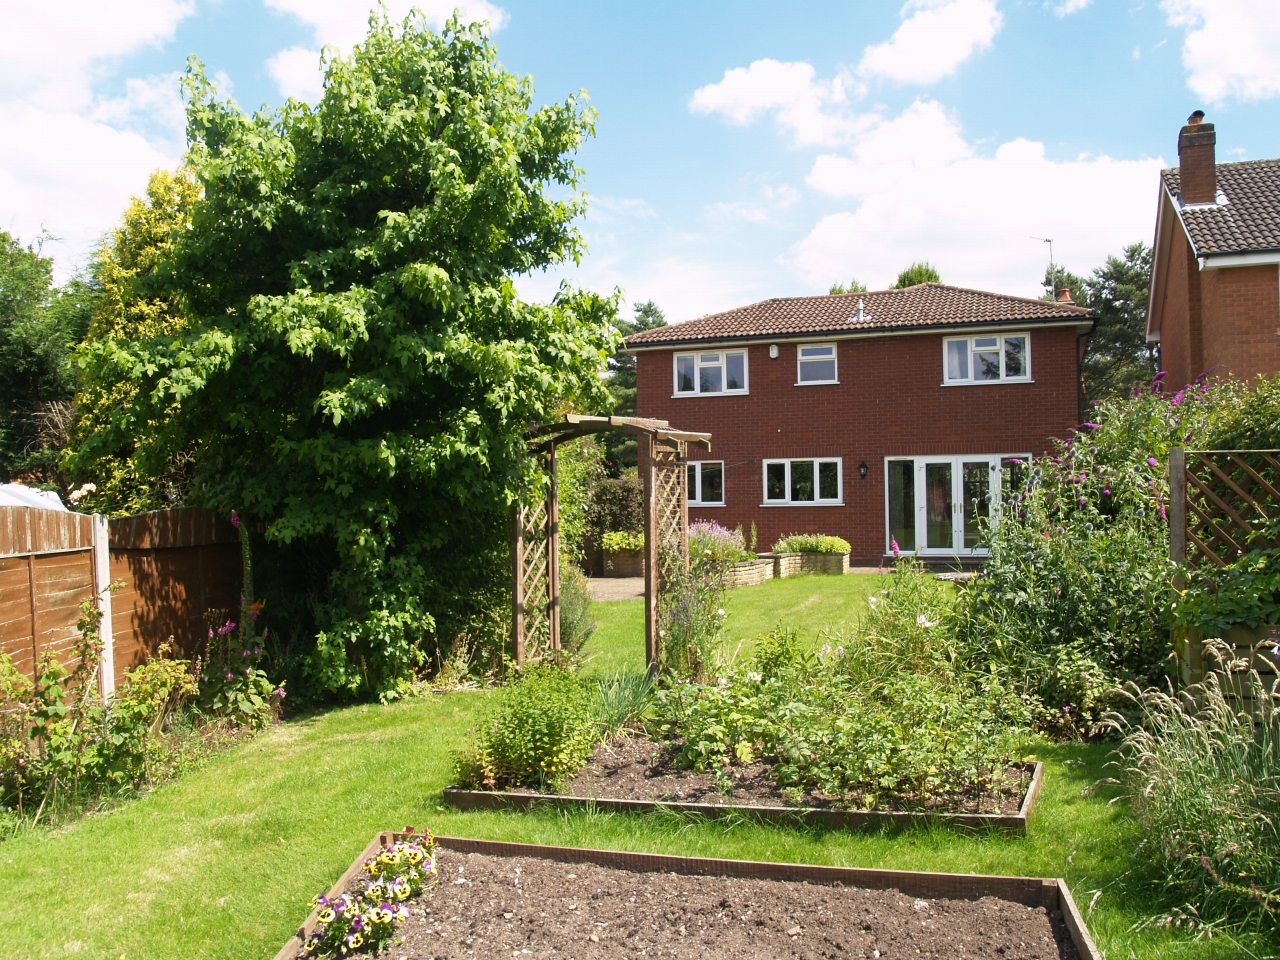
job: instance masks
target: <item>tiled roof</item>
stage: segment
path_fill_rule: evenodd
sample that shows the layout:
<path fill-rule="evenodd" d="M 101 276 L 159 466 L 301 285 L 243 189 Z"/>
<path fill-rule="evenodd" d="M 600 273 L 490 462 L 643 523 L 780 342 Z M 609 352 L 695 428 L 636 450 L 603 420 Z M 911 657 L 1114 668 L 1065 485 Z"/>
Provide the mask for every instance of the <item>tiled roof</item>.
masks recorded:
<path fill-rule="evenodd" d="M 1180 211 L 1197 256 L 1208 256 L 1280 250 L 1280 159 L 1217 164 L 1217 187 L 1227 200 L 1225 204 L 1186 207 Z M 1175 168 L 1162 171 L 1163 182 L 1174 197 L 1180 196 L 1179 170 Z"/>
<path fill-rule="evenodd" d="M 1036 300 L 992 293 L 935 283 L 924 283 L 907 288 L 851 294 L 772 299 L 701 318 L 636 333 L 626 340 L 631 347 L 713 340 L 746 339 L 791 335 L 828 334 L 942 328 L 1004 322 L 1031 323 L 1061 320 L 1090 320 L 1092 311 L 1071 303 Z M 861 321 L 856 316 L 859 299 L 865 306 Z"/>

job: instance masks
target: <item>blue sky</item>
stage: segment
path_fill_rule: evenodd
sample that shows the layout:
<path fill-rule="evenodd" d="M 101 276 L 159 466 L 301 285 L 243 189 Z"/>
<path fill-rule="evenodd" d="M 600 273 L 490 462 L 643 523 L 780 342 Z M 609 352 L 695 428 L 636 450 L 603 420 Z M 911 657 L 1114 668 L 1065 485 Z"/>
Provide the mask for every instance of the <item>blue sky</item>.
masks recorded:
<path fill-rule="evenodd" d="M 509 70 L 532 75 L 541 102 L 585 88 L 600 115 L 596 139 L 580 155 L 593 205 L 582 224 L 591 251 L 580 268 L 520 279 L 526 297 L 548 297 L 562 279 L 604 290 L 620 285 L 630 302 L 653 298 L 674 322 L 767 297 L 823 292 L 831 282 L 856 277 L 876 289 L 913 259 L 930 259 L 949 283 L 1036 296 L 1048 249 L 1032 237 L 1053 237 L 1057 261 L 1085 273 L 1125 244 L 1153 235 L 1158 168 L 1176 163 L 1176 132 L 1191 110 L 1202 107 L 1217 125 L 1219 161 L 1280 156 L 1280 4 L 1272 0 L 913 0 L 907 3 L 603 3 L 465 0 L 464 14 L 491 22 L 500 57 Z M 189 53 L 200 56 L 212 76 L 246 108 L 319 95 L 318 50 L 326 43 L 345 51 L 363 35 L 368 0 L 47 0 L 42 4 L 6 4 L 0 62 L 0 226 L 28 241 L 45 228 L 62 277 L 75 268 L 155 167 L 175 165 L 182 151 L 182 115 L 176 80 Z M 417 4 L 438 25 L 454 4 Z M 402 17 L 410 4 L 394 0 L 390 13 Z"/>

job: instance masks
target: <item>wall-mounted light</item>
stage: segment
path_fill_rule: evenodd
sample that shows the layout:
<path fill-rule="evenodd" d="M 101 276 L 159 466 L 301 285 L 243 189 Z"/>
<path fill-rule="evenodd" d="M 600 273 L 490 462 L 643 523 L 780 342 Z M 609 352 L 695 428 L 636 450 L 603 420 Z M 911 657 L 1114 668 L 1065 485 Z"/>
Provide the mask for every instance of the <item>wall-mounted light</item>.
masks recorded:
<path fill-rule="evenodd" d="M 862 461 L 859 465 L 858 470 L 859 474 L 862 479 L 866 479 L 868 472 L 868 466 L 866 462 Z"/>
<path fill-rule="evenodd" d="M 778 344 L 771 344 L 769 347 L 769 355 L 771 359 L 776 359 L 778 356 Z"/>

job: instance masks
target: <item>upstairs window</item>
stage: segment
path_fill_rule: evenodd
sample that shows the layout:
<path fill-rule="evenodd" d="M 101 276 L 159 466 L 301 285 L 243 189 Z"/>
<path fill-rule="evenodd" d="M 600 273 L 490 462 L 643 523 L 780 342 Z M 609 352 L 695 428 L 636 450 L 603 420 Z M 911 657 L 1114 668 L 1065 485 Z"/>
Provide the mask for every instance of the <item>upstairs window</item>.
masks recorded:
<path fill-rule="evenodd" d="M 797 385 L 804 384 L 837 383 L 836 348 L 834 344 L 811 345 L 803 344 L 797 347 L 798 361 L 798 378 Z"/>
<path fill-rule="evenodd" d="M 723 506 L 725 502 L 724 495 L 724 467 L 721 461 L 696 461 L 687 463 L 688 479 L 688 497 L 690 505 L 708 505 Z"/>
<path fill-rule="evenodd" d="M 949 384 L 966 384 L 1008 381 L 1026 381 L 1030 379 L 1029 338 L 1027 333 L 944 338 L 944 383 Z"/>
<path fill-rule="evenodd" d="M 745 351 L 719 351 L 675 355 L 675 395 L 747 393 L 747 368 Z"/>
<path fill-rule="evenodd" d="M 841 462 L 839 458 L 824 459 L 764 460 L 764 504 L 837 504 L 841 502 Z"/>

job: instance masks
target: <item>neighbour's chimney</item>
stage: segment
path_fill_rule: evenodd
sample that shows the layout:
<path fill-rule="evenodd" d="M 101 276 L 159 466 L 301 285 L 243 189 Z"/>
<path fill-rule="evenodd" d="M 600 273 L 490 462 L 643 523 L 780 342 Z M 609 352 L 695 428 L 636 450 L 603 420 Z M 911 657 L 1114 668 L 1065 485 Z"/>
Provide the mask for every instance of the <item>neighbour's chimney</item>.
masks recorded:
<path fill-rule="evenodd" d="M 1216 136 L 1213 123 L 1204 123 L 1204 111 L 1196 110 L 1188 119 L 1188 123 L 1181 129 L 1178 146 L 1182 203 L 1191 204 L 1215 202 L 1217 193 L 1215 148 Z"/>
<path fill-rule="evenodd" d="M 1063 303 L 1074 303 L 1072 294 L 1069 288 L 1060 288 L 1057 292 L 1057 301 Z"/>

